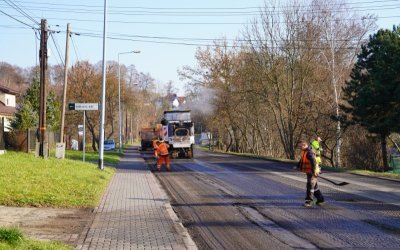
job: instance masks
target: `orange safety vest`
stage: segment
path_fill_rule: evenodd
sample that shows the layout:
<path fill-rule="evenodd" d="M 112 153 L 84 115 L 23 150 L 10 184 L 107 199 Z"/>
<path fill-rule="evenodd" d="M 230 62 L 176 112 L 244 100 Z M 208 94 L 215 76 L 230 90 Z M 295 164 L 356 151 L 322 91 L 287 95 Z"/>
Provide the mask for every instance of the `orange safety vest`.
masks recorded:
<path fill-rule="evenodd" d="M 168 155 L 169 153 L 168 151 L 169 145 L 168 145 L 165 143 L 161 143 L 159 146 L 158 144 L 157 151 L 159 154 L 159 155 L 164 156 Z"/>
<path fill-rule="evenodd" d="M 313 172 L 312 168 L 312 164 L 310 160 L 307 157 L 307 150 L 304 150 L 302 156 L 300 160 L 299 167 L 300 171 L 301 171 L 308 174 L 312 174 Z"/>

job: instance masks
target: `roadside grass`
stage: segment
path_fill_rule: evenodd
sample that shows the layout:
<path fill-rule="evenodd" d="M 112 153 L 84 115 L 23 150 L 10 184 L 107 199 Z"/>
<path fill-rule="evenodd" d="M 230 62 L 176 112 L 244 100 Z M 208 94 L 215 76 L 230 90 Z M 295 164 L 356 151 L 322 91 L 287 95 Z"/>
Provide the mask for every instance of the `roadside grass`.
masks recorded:
<path fill-rule="evenodd" d="M 29 239 L 24 236 L 20 230 L 13 228 L 8 228 L 0 227 L 0 249 L 5 250 L 26 250 L 30 249 L 45 250 L 72 250 L 73 248 L 67 245 L 58 242 L 46 241 L 38 241 Z"/>
<path fill-rule="evenodd" d="M 37 158 L 34 155 L 20 152 L 7 151 L 7 153 L 0 156 L 0 204 L 7 206 L 30 207 L 51 207 L 74 208 L 93 208 L 99 203 L 101 196 L 115 171 L 115 169 L 107 167 L 103 170 L 99 170 L 96 164 L 67 159 L 61 160 L 51 157 L 47 159 Z"/>
<path fill-rule="evenodd" d="M 360 170 L 354 169 L 356 170 L 351 170 L 352 173 L 356 174 L 372 176 L 388 178 L 396 179 L 400 180 L 400 173 L 386 172 L 376 172 L 365 170 Z"/>
<path fill-rule="evenodd" d="M 111 151 L 104 151 L 103 160 L 105 164 L 114 166 L 118 164 L 123 153 L 119 153 L 118 149 Z M 70 150 L 66 150 L 65 153 L 65 158 L 73 160 L 82 161 L 83 157 L 83 155 L 82 151 Z M 85 154 L 85 161 L 93 163 L 97 163 L 98 161 L 98 152 L 92 151 L 86 151 Z"/>
<path fill-rule="evenodd" d="M 322 166 L 323 171 L 340 172 L 344 172 L 362 175 L 372 176 L 379 177 L 387 178 L 398 179 L 400 180 L 400 173 L 386 172 L 376 172 L 368 170 L 364 170 L 352 168 L 337 168 L 326 166 Z M 197 148 L 201 149 L 199 150 L 214 152 L 223 154 L 227 154 L 240 156 L 257 158 L 259 159 L 263 159 L 271 161 L 282 162 L 290 164 L 297 164 L 298 161 L 288 159 L 276 158 L 264 156 L 257 155 L 248 153 L 244 153 L 226 152 L 217 150 L 213 151 L 209 151 L 208 146 L 202 146 Z"/>

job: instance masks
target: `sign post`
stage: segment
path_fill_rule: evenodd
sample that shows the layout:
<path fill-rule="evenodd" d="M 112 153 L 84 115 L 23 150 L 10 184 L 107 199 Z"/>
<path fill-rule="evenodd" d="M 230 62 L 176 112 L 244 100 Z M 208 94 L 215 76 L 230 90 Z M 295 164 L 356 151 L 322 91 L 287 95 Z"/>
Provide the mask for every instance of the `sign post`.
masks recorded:
<path fill-rule="evenodd" d="M 86 137 L 85 128 L 86 127 L 85 124 L 86 120 L 85 122 L 86 118 L 85 119 L 86 114 L 86 110 L 84 110 L 83 113 L 83 149 L 82 147 L 83 153 L 83 162 L 85 162 L 85 148 L 86 140 L 85 142 Z"/>
<path fill-rule="evenodd" d="M 83 155 L 82 158 L 83 162 L 85 162 L 85 154 L 86 134 L 85 130 L 86 120 L 86 111 L 95 110 L 93 111 L 98 110 L 98 103 L 69 103 L 68 106 L 69 110 L 72 110 L 83 111 L 83 125 L 79 125 L 78 127 L 79 135 L 81 135 L 83 136 L 82 143 L 83 143 L 82 150 Z M 82 135 L 81 132 L 79 130 L 79 126 L 82 126 Z"/>

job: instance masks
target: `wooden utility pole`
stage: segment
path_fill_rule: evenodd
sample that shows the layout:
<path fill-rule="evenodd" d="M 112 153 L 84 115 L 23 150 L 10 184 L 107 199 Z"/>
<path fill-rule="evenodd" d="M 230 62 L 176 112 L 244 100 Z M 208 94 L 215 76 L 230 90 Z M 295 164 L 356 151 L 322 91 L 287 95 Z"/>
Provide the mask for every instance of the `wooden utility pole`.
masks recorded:
<path fill-rule="evenodd" d="M 65 59 L 64 79 L 63 94 L 62 110 L 61 119 L 60 138 L 60 143 L 64 143 L 64 133 L 65 113 L 66 102 L 67 88 L 68 73 L 69 53 L 69 47 L 70 27 L 70 23 L 67 24 L 66 38 L 66 42 Z"/>
<path fill-rule="evenodd" d="M 46 110 L 47 102 L 46 104 L 47 94 L 47 58 L 48 54 L 47 53 L 47 41 L 48 39 L 47 20 L 42 18 L 41 23 L 41 28 L 40 51 L 40 101 L 39 124 L 39 156 L 47 158 L 48 154 L 46 134 Z"/>

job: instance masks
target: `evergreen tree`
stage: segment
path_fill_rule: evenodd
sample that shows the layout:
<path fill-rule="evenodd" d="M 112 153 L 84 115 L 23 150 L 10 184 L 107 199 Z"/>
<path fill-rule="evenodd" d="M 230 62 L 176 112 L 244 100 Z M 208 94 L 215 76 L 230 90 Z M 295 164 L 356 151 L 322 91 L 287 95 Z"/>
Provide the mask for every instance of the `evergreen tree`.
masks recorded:
<path fill-rule="evenodd" d="M 349 106 L 342 106 L 342 109 L 349 114 L 352 120 L 364 127 L 370 132 L 380 137 L 381 142 L 384 170 L 388 170 L 387 151 L 386 139 L 392 132 L 400 132 L 400 27 L 394 27 L 392 31 L 380 29 L 376 34 L 370 36 L 368 44 L 362 46 L 362 52 L 358 55 L 358 59 L 353 68 L 351 75 L 351 79 L 344 88 L 344 99 L 348 102 Z"/>
<path fill-rule="evenodd" d="M 34 128 L 38 127 L 39 122 L 40 100 L 40 84 L 38 78 L 33 78 L 31 86 L 27 90 L 22 99 L 22 102 L 17 109 L 17 112 L 14 119 L 11 123 L 11 127 L 14 129 L 23 129 Z M 55 94 L 50 91 L 48 95 L 47 101 L 46 120 L 47 126 L 49 131 L 55 131 L 59 129 L 60 125 L 60 103 L 57 99 Z"/>

